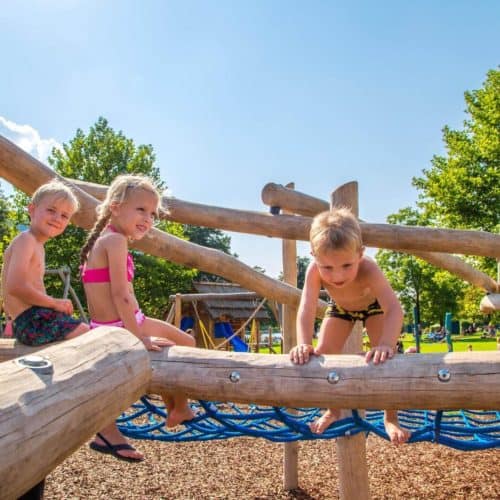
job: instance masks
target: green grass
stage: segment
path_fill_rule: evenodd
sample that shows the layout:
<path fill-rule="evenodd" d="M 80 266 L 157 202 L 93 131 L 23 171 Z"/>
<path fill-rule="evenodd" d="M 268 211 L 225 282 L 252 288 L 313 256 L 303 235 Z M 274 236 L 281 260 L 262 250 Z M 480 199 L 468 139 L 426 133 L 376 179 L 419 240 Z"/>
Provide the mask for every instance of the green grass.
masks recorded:
<path fill-rule="evenodd" d="M 463 352 L 468 350 L 468 346 L 472 345 L 472 351 L 491 351 L 497 349 L 497 343 L 495 338 L 481 338 L 481 334 L 477 333 L 476 335 L 460 336 L 452 336 L 453 348 L 453 352 Z M 438 342 L 420 341 L 420 352 L 425 354 L 434 353 L 444 353 L 448 352 L 448 348 L 446 342 Z M 416 345 L 412 334 L 406 334 L 402 339 L 403 341 L 404 349 Z M 269 348 L 261 346 L 258 353 L 265 354 L 269 354 Z M 281 352 L 279 344 L 275 344 L 273 348 L 276 353 L 280 353 Z M 316 345 L 317 339 L 313 339 L 313 345 Z"/>
<path fill-rule="evenodd" d="M 472 336 L 452 336 L 453 350 L 455 352 L 463 352 L 468 350 L 468 346 L 472 345 L 472 351 L 490 351 L 498 349 L 497 348 L 496 338 L 481 338 L 480 333 Z M 443 353 L 448 352 L 447 342 L 430 342 L 425 340 L 420 342 L 420 353 Z M 403 339 L 403 344 L 405 349 L 410 346 L 415 346 L 415 342 L 411 334 L 407 334 Z"/>

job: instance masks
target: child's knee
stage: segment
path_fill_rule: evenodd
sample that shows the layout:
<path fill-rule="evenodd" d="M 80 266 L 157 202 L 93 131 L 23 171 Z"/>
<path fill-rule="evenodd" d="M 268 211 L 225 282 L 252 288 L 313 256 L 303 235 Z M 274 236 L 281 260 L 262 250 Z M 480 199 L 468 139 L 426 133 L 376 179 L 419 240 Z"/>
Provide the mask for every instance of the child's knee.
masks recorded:
<path fill-rule="evenodd" d="M 69 338 L 74 338 L 90 331 L 90 328 L 88 324 L 82 322 L 66 337 Z"/>

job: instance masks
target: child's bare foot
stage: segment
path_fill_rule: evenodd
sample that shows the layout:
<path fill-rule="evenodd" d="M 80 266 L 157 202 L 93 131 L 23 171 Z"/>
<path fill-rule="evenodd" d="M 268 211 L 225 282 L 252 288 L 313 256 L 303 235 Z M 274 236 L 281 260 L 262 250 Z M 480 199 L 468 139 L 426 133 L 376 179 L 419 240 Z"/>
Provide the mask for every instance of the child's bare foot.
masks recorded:
<path fill-rule="evenodd" d="M 316 434 L 321 434 L 333 423 L 339 418 L 340 414 L 339 410 L 327 409 L 323 414 L 323 415 L 309 425 L 312 432 Z"/>
<path fill-rule="evenodd" d="M 397 416 L 397 412 L 391 412 L 387 411 L 385 416 L 384 423 L 385 429 L 389 437 L 392 444 L 398 445 L 406 443 L 412 434 L 407 430 L 400 427 Z"/>
<path fill-rule="evenodd" d="M 176 426 L 186 421 L 193 419 L 196 415 L 191 409 L 188 405 L 179 408 L 175 407 L 170 410 L 169 411 L 167 416 L 166 423 L 167 428 L 171 428 Z"/>

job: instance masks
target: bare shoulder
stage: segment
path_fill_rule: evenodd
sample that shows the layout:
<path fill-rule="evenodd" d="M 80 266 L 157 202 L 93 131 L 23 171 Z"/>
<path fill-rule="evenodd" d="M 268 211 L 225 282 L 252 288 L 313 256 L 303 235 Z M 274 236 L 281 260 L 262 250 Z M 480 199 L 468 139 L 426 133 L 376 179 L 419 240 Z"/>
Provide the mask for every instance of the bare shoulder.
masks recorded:
<path fill-rule="evenodd" d="M 306 281 L 309 282 L 315 281 L 317 282 L 321 282 L 321 279 L 318 267 L 315 261 L 311 261 L 313 262 L 310 262 L 306 270 Z"/>
<path fill-rule="evenodd" d="M 363 277 L 366 276 L 371 278 L 379 275 L 383 274 L 380 268 L 376 262 L 372 258 L 365 255 L 361 260 L 359 269 Z"/>
<path fill-rule="evenodd" d="M 128 243 L 127 239 L 124 235 L 117 233 L 107 233 L 101 237 L 100 247 L 101 247 L 109 257 L 117 257 L 124 254 L 128 252 Z"/>
<path fill-rule="evenodd" d="M 9 255 L 15 252 L 24 251 L 24 252 L 29 251 L 35 248 L 39 244 L 35 238 L 28 230 L 17 235 L 11 242 L 6 250 L 4 255 Z"/>

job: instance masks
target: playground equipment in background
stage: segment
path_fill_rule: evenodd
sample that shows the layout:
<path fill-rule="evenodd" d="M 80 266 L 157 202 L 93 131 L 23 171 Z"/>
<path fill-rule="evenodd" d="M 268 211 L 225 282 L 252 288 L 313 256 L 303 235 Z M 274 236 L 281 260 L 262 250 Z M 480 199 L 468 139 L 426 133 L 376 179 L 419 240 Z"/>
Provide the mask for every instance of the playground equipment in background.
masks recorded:
<path fill-rule="evenodd" d="M 228 322 L 219 322 L 215 324 L 215 331 L 216 335 L 220 335 L 228 340 L 231 344 L 235 352 L 249 352 L 249 346 L 239 337 L 235 333 L 232 328 L 231 324 Z"/>
<path fill-rule="evenodd" d="M 231 346 L 246 351 L 245 346 L 238 340 L 244 341 L 244 332 L 250 322 L 252 322 L 252 328 L 259 330 L 260 321 L 269 321 L 268 313 L 264 306 L 268 300 L 253 292 L 249 291 L 236 284 L 223 282 L 193 282 L 193 286 L 197 291 L 196 293 L 176 294 L 169 297 L 171 304 L 167 317 L 168 321 L 185 330 L 189 328 L 193 329 L 197 342 L 197 346 L 215 349 L 227 348 Z M 228 326 L 216 326 L 220 323 L 229 323 L 232 332 L 228 335 Z M 217 339 L 225 339 L 221 343 Z"/>

